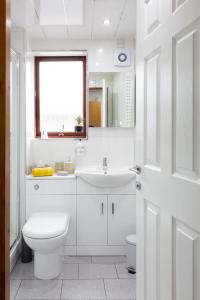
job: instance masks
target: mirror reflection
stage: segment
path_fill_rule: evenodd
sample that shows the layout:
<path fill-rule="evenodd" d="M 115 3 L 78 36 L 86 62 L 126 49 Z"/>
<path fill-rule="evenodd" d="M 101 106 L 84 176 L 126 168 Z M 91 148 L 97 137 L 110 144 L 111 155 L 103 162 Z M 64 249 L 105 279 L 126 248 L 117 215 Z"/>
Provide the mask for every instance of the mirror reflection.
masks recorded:
<path fill-rule="evenodd" d="M 124 72 L 90 73 L 89 76 L 89 127 L 112 127 L 133 128 L 135 120 L 134 121 L 135 95 L 135 81 L 134 72 L 128 71 L 130 72 Z"/>

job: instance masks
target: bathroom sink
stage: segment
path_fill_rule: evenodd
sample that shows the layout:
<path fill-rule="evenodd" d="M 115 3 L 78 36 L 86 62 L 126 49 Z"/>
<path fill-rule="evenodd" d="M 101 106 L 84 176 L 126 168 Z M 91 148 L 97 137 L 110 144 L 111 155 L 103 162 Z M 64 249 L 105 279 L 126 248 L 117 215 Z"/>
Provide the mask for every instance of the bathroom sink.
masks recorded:
<path fill-rule="evenodd" d="M 81 170 L 76 170 L 76 173 L 75 171 L 76 176 L 84 180 L 88 183 L 94 186 L 104 188 L 112 188 L 122 186 L 126 184 L 134 178 L 136 177 L 135 173 L 129 170 L 123 169 L 125 170 L 109 170 L 105 172 L 104 170 L 92 169 L 85 169 Z"/>

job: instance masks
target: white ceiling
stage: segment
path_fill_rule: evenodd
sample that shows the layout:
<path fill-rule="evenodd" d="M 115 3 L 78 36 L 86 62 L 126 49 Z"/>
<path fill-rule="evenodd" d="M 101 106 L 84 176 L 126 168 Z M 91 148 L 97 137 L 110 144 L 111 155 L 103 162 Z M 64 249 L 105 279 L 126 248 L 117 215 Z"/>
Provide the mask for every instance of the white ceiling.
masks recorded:
<path fill-rule="evenodd" d="M 12 0 L 11 12 L 13 23 L 18 26 L 26 28 L 29 35 L 33 38 L 52 39 L 50 38 L 71 39 L 126 39 L 135 37 L 136 17 L 136 0 L 57 0 L 53 0 L 58 5 L 54 15 L 50 6 L 49 6 L 44 15 L 44 8 L 42 11 L 40 0 Z M 103 23 L 105 18 L 110 19 L 110 25 L 106 27 Z M 59 6 L 61 2 L 67 4 L 62 6 L 63 12 Z M 59 23 L 64 25 L 40 25 L 43 24 L 57 24 Z M 67 16 L 66 23 L 62 18 L 63 15 Z M 77 5 L 76 10 L 74 4 L 75 2 Z M 81 25 L 71 25 L 73 24 L 83 24 Z M 73 5 L 69 3 L 73 1 Z M 83 1 L 83 5 L 79 4 Z M 60 14 L 60 21 L 59 18 L 59 12 Z"/>

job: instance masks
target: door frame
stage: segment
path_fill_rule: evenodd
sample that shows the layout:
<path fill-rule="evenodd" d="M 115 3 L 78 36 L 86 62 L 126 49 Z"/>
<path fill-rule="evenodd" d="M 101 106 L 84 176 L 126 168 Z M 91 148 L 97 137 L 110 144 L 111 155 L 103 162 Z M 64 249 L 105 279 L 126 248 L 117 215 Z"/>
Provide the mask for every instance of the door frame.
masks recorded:
<path fill-rule="evenodd" d="M 10 103 L 10 28 L 11 24 L 10 17 L 10 0 L 1 0 L 0 3 L 0 69 L 0 167 L 0 236 L 0 299 L 10 300 L 9 294 L 10 278 L 10 251 L 9 240 L 10 223 L 9 219 L 10 190 L 10 119 L 10 109 L 9 111 Z"/>

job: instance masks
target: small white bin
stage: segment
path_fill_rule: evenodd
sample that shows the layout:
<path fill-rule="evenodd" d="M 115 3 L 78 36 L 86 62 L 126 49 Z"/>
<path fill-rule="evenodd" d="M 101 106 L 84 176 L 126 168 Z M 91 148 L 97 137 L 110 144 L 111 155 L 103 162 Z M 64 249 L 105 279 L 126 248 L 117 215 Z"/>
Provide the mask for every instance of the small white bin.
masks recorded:
<path fill-rule="evenodd" d="M 128 269 L 132 268 L 136 270 L 136 235 L 132 234 L 134 235 L 128 235 L 126 238 L 126 246 L 127 262 L 127 267 Z"/>

